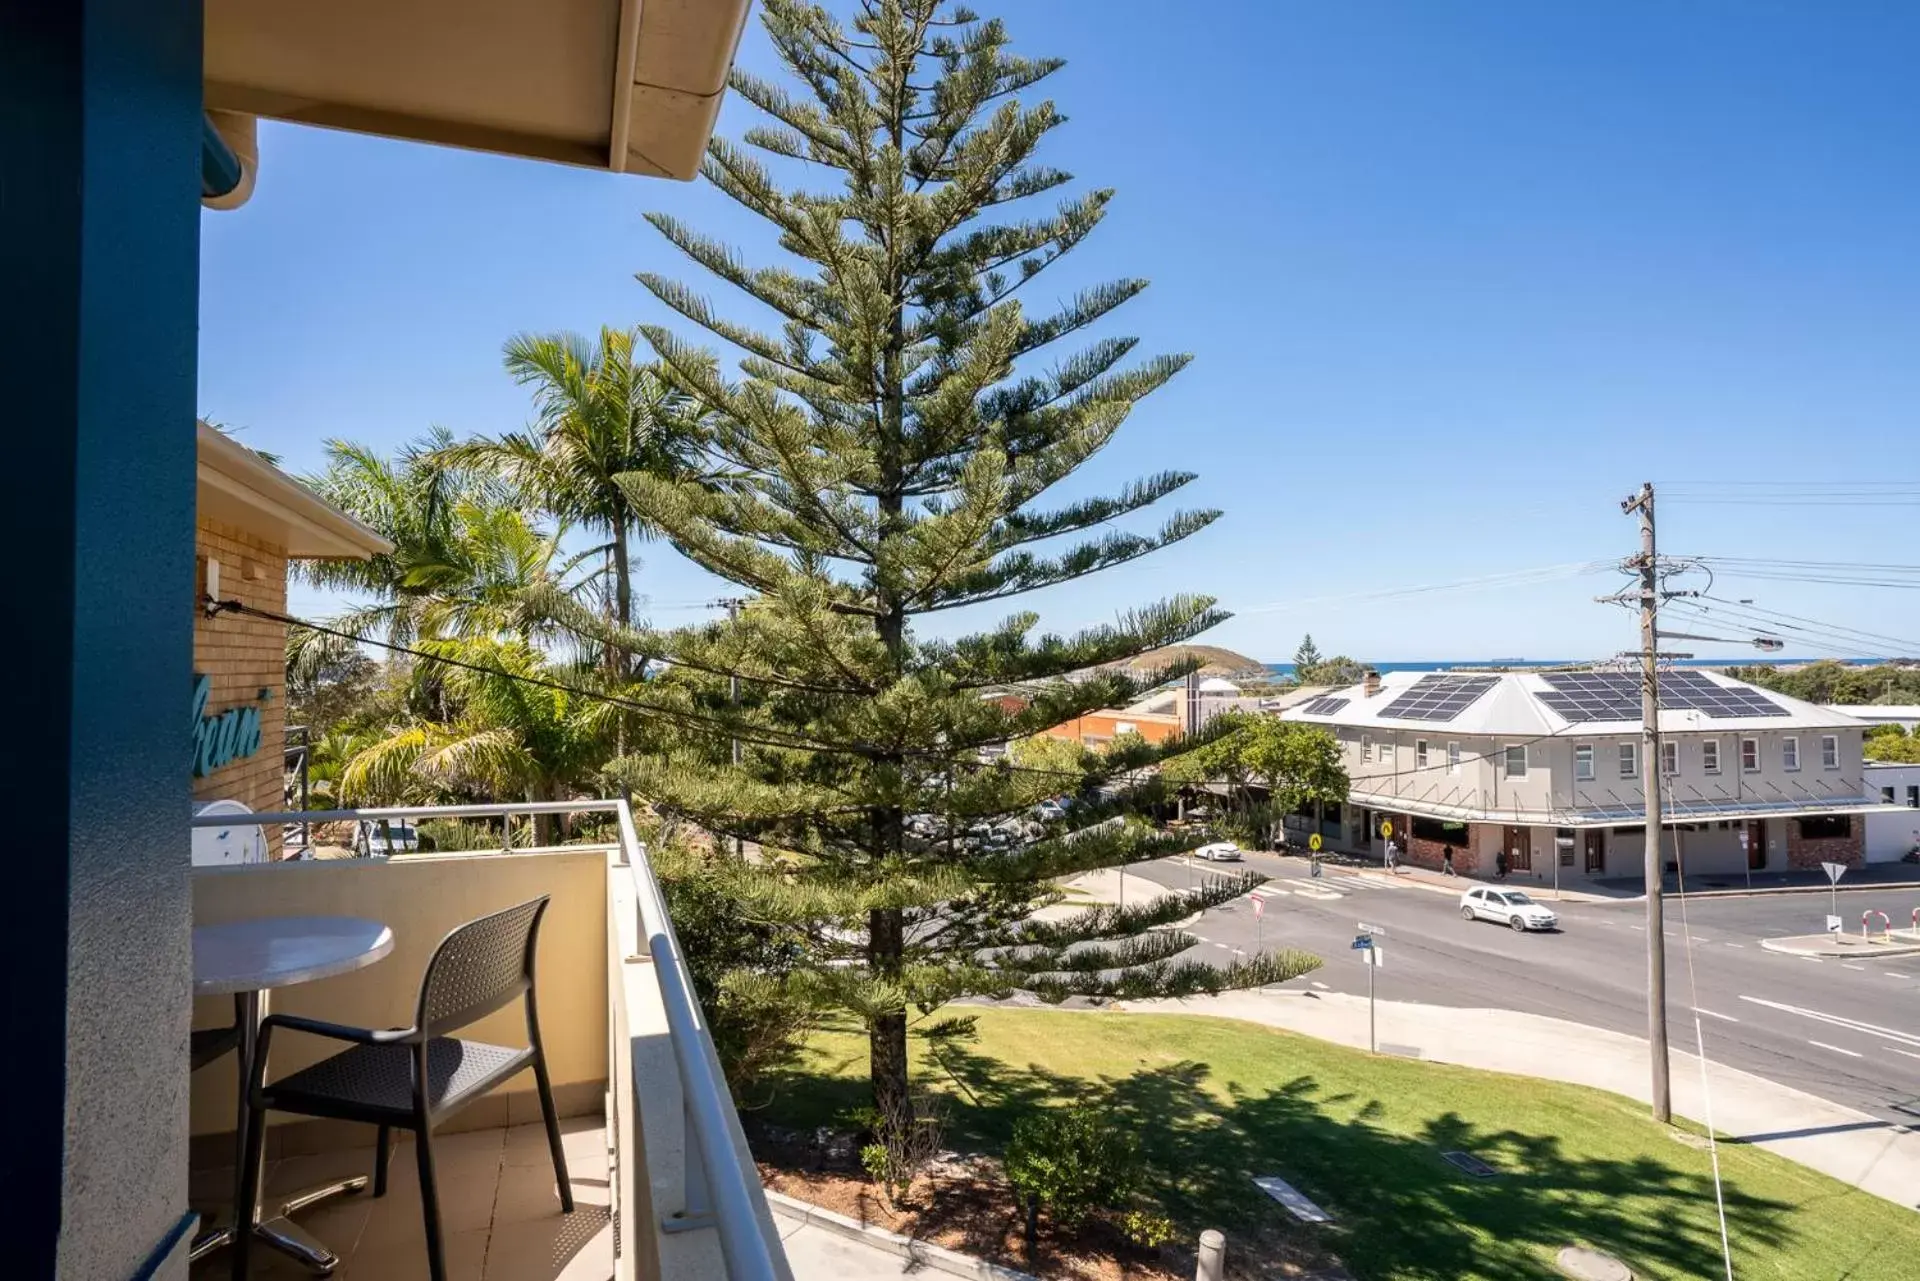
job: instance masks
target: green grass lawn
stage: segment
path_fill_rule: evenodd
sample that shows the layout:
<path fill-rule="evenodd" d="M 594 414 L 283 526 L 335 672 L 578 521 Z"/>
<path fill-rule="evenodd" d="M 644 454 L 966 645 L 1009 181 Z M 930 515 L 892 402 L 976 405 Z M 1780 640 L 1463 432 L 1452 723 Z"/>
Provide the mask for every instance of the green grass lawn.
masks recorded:
<path fill-rule="evenodd" d="M 1101 1108 L 1138 1135 L 1153 1169 L 1153 1195 L 1190 1238 L 1204 1227 L 1323 1243 L 1362 1280 L 1556 1277 L 1550 1260 L 1564 1244 L 1588 1244 L 1620 1255 L 1641 1279 L 1722 1277 L 1709 1154 L 1650 1121 L 1640 1103 L 1592 1089 L 1366 1054 L 1274 1029 L 1218 1018 L 986 1009 L 975 1042 L 916 1063 L 916 1080 L 950 1098 L 949 1143 L 996 1152 L 1023 1111 L 1070 1098 Z M 1920 1215 L 1756 1148 L 1724 1144 L 1720 1151 L 1736 1277 L 1869 1281 L 1920 1277 Z M 830 1123 L 864 1096 L 865 1037 L 828 1033 L 815 1037 L 800 1068 L 782 1079 L 767 1119 L 803 1127 Z M 1335 1228 L 1301 1226 L 1248 1181 L 1266 1173 L 1286 1178 L 1336 1217 Z M 1454 1170 L 1440 1153 L 1469 1150 L 1503 1172 L 1479 1181 Z"/>

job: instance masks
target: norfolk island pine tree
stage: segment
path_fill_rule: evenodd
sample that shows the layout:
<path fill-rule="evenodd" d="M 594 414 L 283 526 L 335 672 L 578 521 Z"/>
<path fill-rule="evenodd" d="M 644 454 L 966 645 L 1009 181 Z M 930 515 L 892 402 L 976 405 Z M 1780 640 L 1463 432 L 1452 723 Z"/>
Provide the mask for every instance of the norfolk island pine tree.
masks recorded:
<path fill-rule="evenodd" d="M 1157 503 L 1194 477 L 1165 471 L 1106 496 L 1047 506 L 1042 499 L 1110 441 L 1137 402 L 1176 375 L 1187 356 L 1130 361 L 1135 339 L 1103 336 L 1066 355 L 1055 345 L 1092 327 L 1146 286 L 1134 278 L 1091 288 L 1037 319 L 1024 312 L 1021 289 L 1097 227 L 1112 193 L 1069 195 L 1050 211 L 1004 210 L 1067 185 L 1071 175 L 1033 163 L 1042 139 L 1064 121 L 1050 104 L 1020 98 L 1062 64 L 1013 56 L 1003 26 L 937 0 L 866 0 L 847 27 L 813 4 L 765 0 L 762 19 L 799 92 L 735 71 L 732 90 L 770 119 L 734 142 L 714 139 L 702 172 L 720 190 L 771 225 L 798 268 L 750 266 L 730 248 L 663 214 L 648 220 L 689 258 L 783 319 L 778 335 L 726 319 L 702 295 L 658 273 L 638 277 L 662 303 L 738 352 L 739 378 L 666 326 L 642 327 L 667 374 L 704 412 L 697 477 L 622 476 L 635 507 L 683 554 L 751 595 L 740 619 L 671 637 L 684 696 L 709 729 L 665 753 L 622 760 L 614 772 L 663 812 L 759 845 L 763 859 L 715 864 L 750 913 L 804 933 L 807 962 L 786 978 L 792 998 L 854 1013 L 868 1027 L 875 1110 L 887 1126 L 911 1123 L 907 1045 L 910 1012 L 932 1037 L 965 1030 L 967 1019 L 932 1017 L 956 999 L 1030 991 L 1047 1000 L 1181 995 L 1284 982 L 1318 966 L 1317 958 L 1285 951 L 1214 967 L 1185 955 L 1195 940 L 1165 926 L 1252 889 L 1259 876 L 1226 877 L 1148 905 L 1091 907 L 1064 920 L 1034 920 L 1034 909 L 1061 901 L 1054 878 L 1178 852 L 1194 840 L 1109 821 L 1126 800 L 1079 806 L 1024 849 L 994 852 L 952 833 L 1027 810 L 1043 797 L 1141 773 L 1201 737 L 1157 748 L 1136 739 L 1062 771 L 983 762 L 980 753 L 1136 695 L 1179 670 L 1132 679 L 1104 666 L 1198 635 L 1226 617 L 1207 597 L 1177 595 L 1075 635 L 1038 634 L 1035 613 L 1015 612 L 986 633 L 937 642 L 915 630 L 921 616 L 1016 597 L 1132 561 L 1207 527 L 1218 512 L 1179 511 L 1150 533 L 1098 529 Z M 780 186 L 761 156 L 807 180 L 828 179 L 824 192 Z M 941 816 L 934 836 L 908 822 L 915 813 Z M 738 707 L 727 700 L 725 671 L 741 678 Z M 1024 707 L 988 696 L 1022 690 Z M 1051 555 L 1036 544 L 1073 540 Z"/>

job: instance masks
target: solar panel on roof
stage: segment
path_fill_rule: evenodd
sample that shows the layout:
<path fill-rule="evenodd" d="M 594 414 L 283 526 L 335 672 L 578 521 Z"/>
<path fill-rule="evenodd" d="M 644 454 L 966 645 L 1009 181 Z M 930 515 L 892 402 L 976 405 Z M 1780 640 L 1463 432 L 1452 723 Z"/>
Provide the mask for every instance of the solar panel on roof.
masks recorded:
<path fill-rule="evenodd" d="M 1453 720 L 1498 683 L 1497 677 L 1442 675 L 1429 675 L 1422 677 L 1380 711 L 1379 715 L 1384 718 L 1440 722 Z"/>
<path fill-rule="evenodd" d="M 1351 700 L 1341 697 L 1324 696 L 1313 699 L 1300 709 L 1306 714 L 1315 715 L 1331 715 L 1346 707 Z"/>
<path fill-rule="evenodd" d="M 1536 695 L 1540 702 L 1569 721 L 1638 720 L 1641 712 L 1641 677 L 1625 672 L 1558 672 L 1540 674 L 1549 689 Z M 1695 710 L 1713 719 L 1788 716 L 1784 707 L 1745 687 L 1722 686 L 1699 672 L 1673 671 L 1660 675 L 1660 705 L 1663 710 Z"/>

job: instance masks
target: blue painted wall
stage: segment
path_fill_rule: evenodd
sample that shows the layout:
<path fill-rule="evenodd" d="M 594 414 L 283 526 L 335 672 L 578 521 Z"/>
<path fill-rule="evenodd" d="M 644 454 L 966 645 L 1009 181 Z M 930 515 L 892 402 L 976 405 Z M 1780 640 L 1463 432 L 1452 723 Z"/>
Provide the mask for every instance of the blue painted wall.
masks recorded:
<path fill-rule="evenodd" d="M 9 1129 L 1 1153 L 8 1206 L 7 1276 L 118 1279 L 139 1276 L 185 1212 L 190 933 L 187 743 L 180 707 L 191 669 L 201 31 L 199 0 L 70 0 L 0 6 L 0 132 L 8 161 L 0 183 L 0 339 L 8 356 L 6 501 L 0 503 L 0 545 L 10 549 L 5 632 L 16 672 L 8 718 L 33 730 L 8 736 L 9 892 L 0 944 L 8 991 Z"/>

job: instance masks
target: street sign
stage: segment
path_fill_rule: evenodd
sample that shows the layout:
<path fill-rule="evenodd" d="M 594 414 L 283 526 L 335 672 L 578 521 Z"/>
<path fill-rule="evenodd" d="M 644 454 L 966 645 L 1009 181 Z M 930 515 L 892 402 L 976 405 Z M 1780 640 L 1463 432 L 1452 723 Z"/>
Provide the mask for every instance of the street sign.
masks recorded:
<path fill-rule="evenodd" d="M 1252 898 L 1252 903 L 1253 913 L 1257 918 L 1263 916 L 1264 912 L 1264 899 L 1257 895 Z"/>
<path fill-rule="evenodd" d="M 1322 836 L 1318 833 L 1313 833 L 1308 840 L 1308 846 L 1311 851 L 1316 853 L 1321 850 L 1323 843 Z"/>
<path fill-rule="evenodd" d="M 1383 821 L 1380 828 L 1380 832 L 1383 838 L 1391 839 L 1393 833 L 1393 826 L 1391 821 Z"/>
<path fill-rule="evenodd" d="M 1374 946 L 1374 941 L 1370 935 L 1360 935 L 1354 939 L 1349 950 L 1371 950 Z"/>
<path fill-rule="evenodd" d="M 1833 862 L 1824 862 L 1820 863 L 1831 883 L 1836 885 L 1847 869 L 1844 865 Z"/>
<path fill-rule="evenodd" d="M 1828 933 L 1838 934 L 1842 928 L 1842 917 L 1830 914 L 1826 916 L 1826 929 Z"/>
<path fill-rule="evenodd" d="M 1384 968 L 1385 947 L 1373 946 L 1366 949 L 1362 952 L 1363 963 L 1371 966 Z"/>

